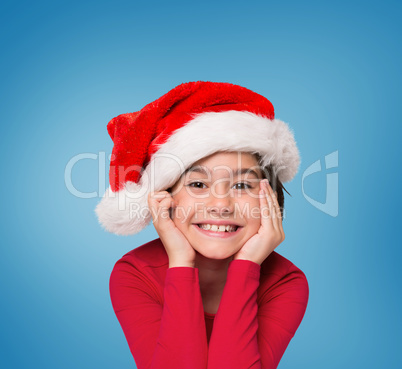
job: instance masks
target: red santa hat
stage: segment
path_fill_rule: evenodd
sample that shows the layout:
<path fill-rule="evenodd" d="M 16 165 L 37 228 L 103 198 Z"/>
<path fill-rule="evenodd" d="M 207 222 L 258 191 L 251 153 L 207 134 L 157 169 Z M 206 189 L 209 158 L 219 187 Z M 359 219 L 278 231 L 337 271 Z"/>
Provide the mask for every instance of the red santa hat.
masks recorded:
<path fill-rule="evenodd" d="M 110 187 L 96 208 L 99 221 L 110 232 L 121 235 L 135 234 L 145 228 L 152 218 L 147 203 L 148 194 L 152 191 L 163 191 L 174 185 L 184 171 L 197 161 L 219 151 L 232 151 L 258 153 L 261 157 L 261 165 L 266 166 L 271 165 L 281 182 L 289 182 L 296 174 L 300 164 L 300 157 L 292 131 L 286 123 L 274 118 L 274 108 L 268 99 L 248 89 L 234 84 L 198 81 L 181 84 L 158 99 L 137 112 L 120 115 L 110 121 L 107 127 L 108 132 L 114 143 L 109 174 Z"/>

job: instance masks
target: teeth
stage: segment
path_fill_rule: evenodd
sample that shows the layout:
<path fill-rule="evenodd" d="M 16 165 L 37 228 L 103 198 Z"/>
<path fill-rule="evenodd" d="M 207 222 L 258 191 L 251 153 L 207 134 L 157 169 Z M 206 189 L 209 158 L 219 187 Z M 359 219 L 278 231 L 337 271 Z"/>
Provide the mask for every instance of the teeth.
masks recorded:
<path fill-rule="evenodd" d="M 218 225 L 220 226 L 213 224 L 214 225 L 208 224 L 199 224 L 200 228 L 207 230 L 210 230 L 216 232 L 233 232 L 236 230 L 236 226 L 226 225 Z"/>

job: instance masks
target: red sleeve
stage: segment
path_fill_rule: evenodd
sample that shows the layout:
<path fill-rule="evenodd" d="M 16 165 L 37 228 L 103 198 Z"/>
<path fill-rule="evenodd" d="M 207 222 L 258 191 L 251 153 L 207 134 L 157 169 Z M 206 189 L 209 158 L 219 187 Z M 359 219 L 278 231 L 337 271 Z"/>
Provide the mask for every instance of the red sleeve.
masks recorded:
<path fill-rule="evenodd" d="M 307 305 L 308 295 L 308 286 L 304 274 L 292 264 L 287 274 L 265 292 L 258 306 L 257 303 L 257 290 L 259 286 L 260 270 L 261 268 L 259 264 L 246 260 L 233 260 L 229 265 L 226 284 L 216 316 L 209 346 L 208 369 L 272 369 L 276 368 L 286 348 L 301 322 Z"/>
<path fill-rule="evenodd" d="M 176 267 L 167 269 L 164 290 L 164 302 L 159 300 L 154 290 L 141 272 L 135 269 L 131 264 L 119 261 L 113 269 L 110 280 L 110 293 L 113 307 L 124 333 L 138 369 L 166 369 L 170 368 L 181 369 L 206 369 L 207 355 L 208 350 L 202 301 L 199 284 L 198 269 L 187 267 Z"/>

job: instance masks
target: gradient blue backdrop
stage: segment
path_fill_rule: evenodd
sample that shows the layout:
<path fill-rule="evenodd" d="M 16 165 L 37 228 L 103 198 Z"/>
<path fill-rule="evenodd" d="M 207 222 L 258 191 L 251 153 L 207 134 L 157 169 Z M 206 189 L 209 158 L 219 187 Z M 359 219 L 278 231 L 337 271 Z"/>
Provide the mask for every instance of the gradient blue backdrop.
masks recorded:
<path fill-rule="evenodd" d="M 336 2 L 306 1 L 155 2 L 103 1 L 2 2 L 0 11 L 1 43 L 1 114 L 2 192 L 0 273 L 1 281 L 1 324 L 0 367 L 5 368 L 135 368 L 134 362 L 109 300 L 108 281 L 113 264 L 127 251 L 158 236 L 151 226 L 140 235 L 120 237 L 102 231 L 93 212 L 107 183 L 108 160 L 102 162 L 102 155 L 110 155 L 113 144 L 106 131 L 106 123 L 116 115 L 137 110 L 182 82 L 198 80 L 224 81 L 243 85 L 269 98 L 275 106 L 277 117 L 292 125 L 303 160 L 298 176 L 286 186 L 292 197 L 286 196 L 285 241 L 277 251 L 290 259 L 306 273 L 310 286 L 310 301 L 305 317 L 278 368 L 401 368 L 401 286 L 400 203 L 401 115 L 401 6 L 395 1 L 340 1 Z M 333 173 L 339 177 L 339 214 L 335 218 L 315 208 L 303 194 L 321 202 L 326 200 L 326 175 Z M 72 184 L 79 192 L 94 193 L 90 198 L 78 198 L 67 189 L 65 178 L 66 165 L 79 153 L 89 158 L 76 162 L 71 171 Z M 302 192 L 302 174 L 319 159 L 323 170 L 305 179 Z M 325 155 L 338 151 L 339 167 L 325 169 Z"/>

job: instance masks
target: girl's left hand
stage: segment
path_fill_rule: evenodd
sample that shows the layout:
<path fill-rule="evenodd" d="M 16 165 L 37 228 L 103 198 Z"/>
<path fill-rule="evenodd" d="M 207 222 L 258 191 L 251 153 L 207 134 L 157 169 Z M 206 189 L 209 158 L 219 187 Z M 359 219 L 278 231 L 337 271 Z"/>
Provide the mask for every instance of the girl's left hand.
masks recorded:
<path fill-rule="evenodd" d="M 279 204 L 278 203 L 276 195 L 269 184 L 268 180 L 265 179 L 260 182 L 260 187 L 259 196 L 260 194 L 261 225 L 257 233 L 249 239 L 235 255 L 233 260 L 239 259 L 252 261 L 260 265 L 280 243 L 284 241 L 285 237 L 282 225 L 282 218 Z"/>

